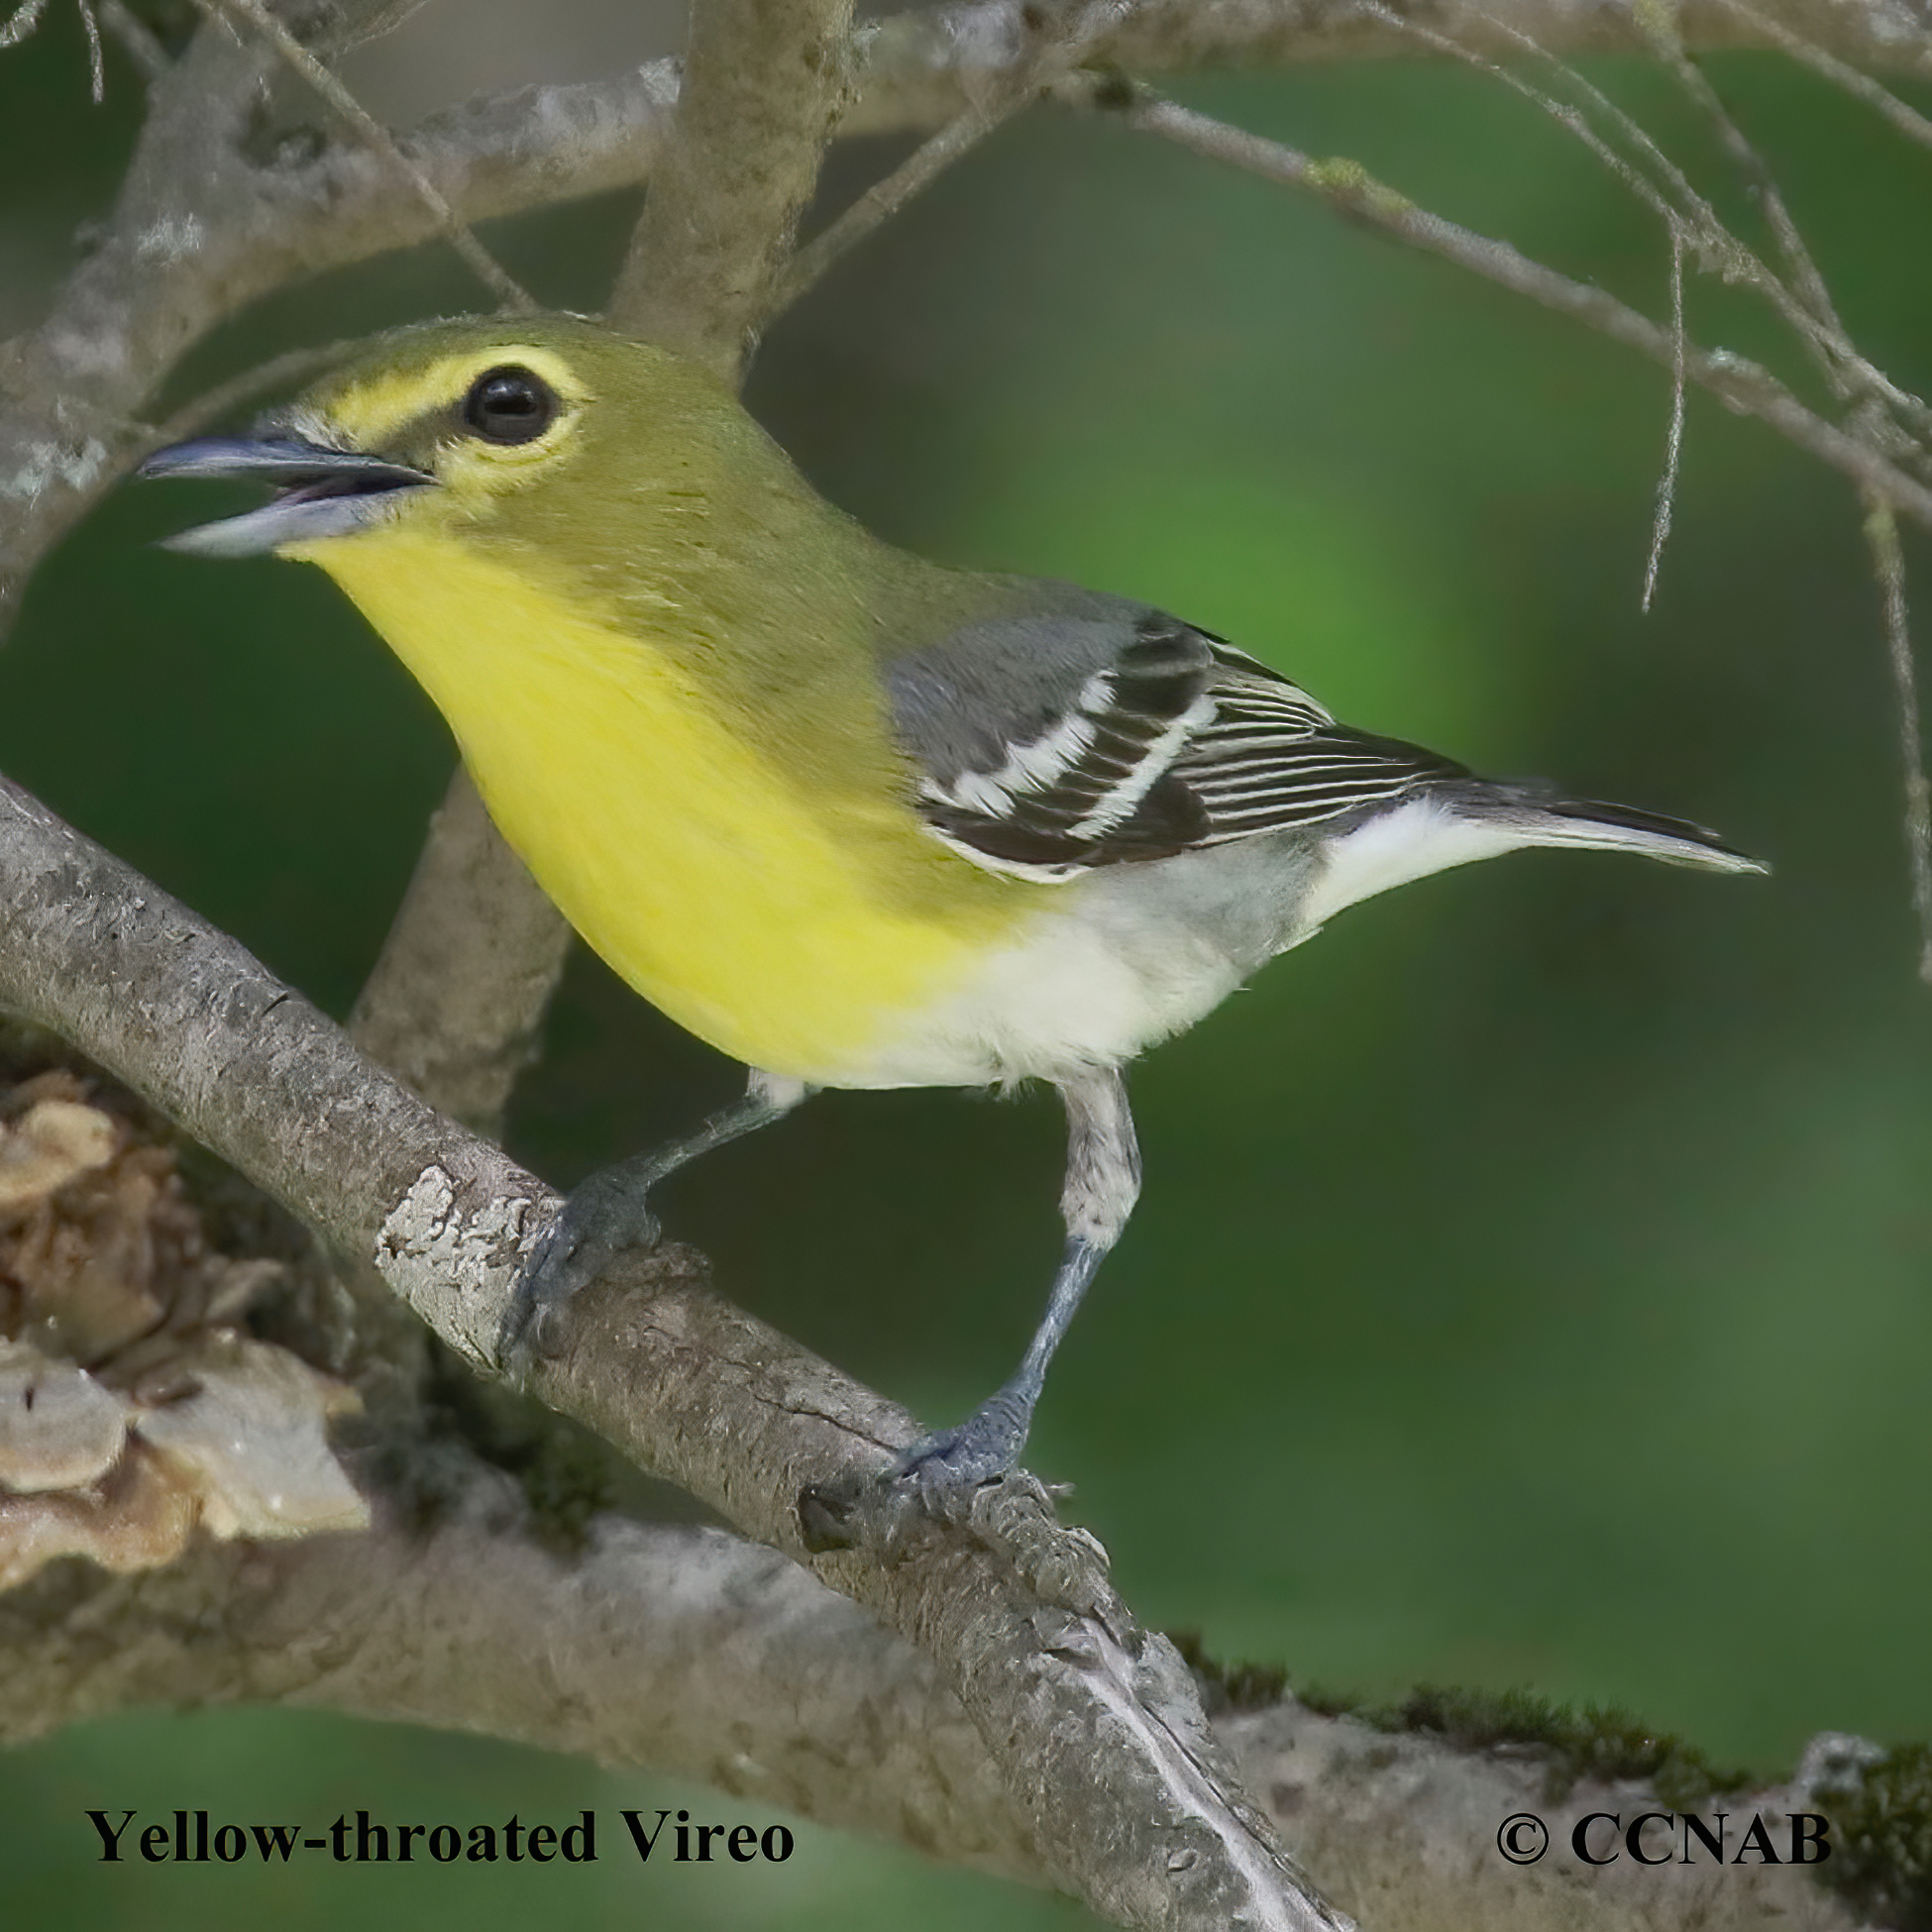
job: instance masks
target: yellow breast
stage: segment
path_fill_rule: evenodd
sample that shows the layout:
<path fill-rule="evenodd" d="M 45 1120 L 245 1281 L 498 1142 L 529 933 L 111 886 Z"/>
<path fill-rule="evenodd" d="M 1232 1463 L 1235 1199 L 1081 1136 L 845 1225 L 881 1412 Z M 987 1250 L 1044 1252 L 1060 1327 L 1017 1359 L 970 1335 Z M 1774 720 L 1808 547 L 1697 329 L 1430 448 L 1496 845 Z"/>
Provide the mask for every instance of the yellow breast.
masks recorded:
<path fill-rule="evenodd" d="M 1028 891 L 986 875 L 928 839 L 900 800 L 846 796 L 805 800 L 666 653 L 440 533 L 394 527 L 293 553 L 323 566 L 378 629 L 446 716 L 496 824 L 573 925 L 624 980 L 689 1030 L 745 1063 L 823 1085 L 866 1084 L 873 1051 L 962 982 L 987 944 L 1025 916 Z"/>

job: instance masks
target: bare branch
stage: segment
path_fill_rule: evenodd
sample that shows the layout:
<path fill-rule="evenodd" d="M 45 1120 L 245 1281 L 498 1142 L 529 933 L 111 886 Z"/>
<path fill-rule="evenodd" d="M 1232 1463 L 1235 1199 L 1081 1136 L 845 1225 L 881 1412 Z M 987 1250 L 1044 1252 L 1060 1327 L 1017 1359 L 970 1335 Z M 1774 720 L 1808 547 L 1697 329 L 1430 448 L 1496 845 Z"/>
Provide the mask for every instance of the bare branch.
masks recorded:
<path fill-rule="evenodd" d="M 703 1782 L 825 1823 L 907 1841 L 938 1855 L 1043 1884 L 1047 1875 L 964 1710 L 920 1654 L 778 1554 L 711 1530 L 595 1518 L 584 1549 L 568 1555 L 538 1539 L 512 1483 L 443 1448 L 428 1530 L 413 1525 L 406 1498 L 380 1505 L 370 1533 L 248 1547 L 203 1545 L 163 1573 L 55 1575 L 0 1598 L 0 1741 L 19 1744 L 87 1715 L 137 1707 L 250 1703 L 320 1709 L 494 1736 Z M 73 1644 L 77 1592 L 93 1643 Z"/>
<path fill-rule="evenodd" d="M 1783 1786 L 1716 1794 L 1700 1802 L 1656 1796 L 1637 1778 L 1572 1777 L 1532 1745 L 1468 1751 L 1424 1731 L 1394 1731 L 1315 1716 L 1285 1697 L 1278 1706 L 1218 1721 L 1247 1775 L 1299 1829 L 1301 1850 L 1317 1871 L 1347 1875 L 1345 1901 L 1366 1926 L 1479 1932 L 1855 1932 L 1862 1917 L 1817 1881 L 1819 1867 L 1791 1863 L 1789 1814 L 1829 1808 L 1800 1777 Z M 1594 1870 L 1570 1853 L 1579 1826 L 1594 1857 L 1615 1844 L 1611 1817 L 1627 1827 L 1646 1810 L 1672 1816 L 1695 1812 L 1715 1837 L 1728 1824 L 1727 1864 L 1705 1863 L 1686 1834 L 1681 1855 L 1646 1868 L 1627 1855 Z M 1774 1822 L 1776 1865 L 1739 1855 L 1754 1814 Z M 1513 1841 L 1520 1854 L 1547 1843 L 1550 1855 L 1528 1864 L 1506 1858 L 1502 1827 L 1523 1821 L 1531 1833 Z M 1667 1843 L 1665 1827 L 1653 1821 L 1649 1832 Z"/>
<path fill-rule="evenodd" d="M 1679 350 L 1672 330 L 1660 327 L 1599 288 L 1575 281 L 1528 259 L 1510 247 L 1424 211 L 1350 162 L 1319 162 L 1305 155 L 1140 91 L 1121 112 L 1128 124 L 1271 180 L 1316 194 L 1352 218 L 1444 258 L 1636 349 L 1667 370 L 1675 368 Z M 1733 354 L 1685 345 L 1682 354 L 1686 376 L 1737 412 L 1756 416 L 1818 459 L 1915 520 L 1932 529 L 1932 491 L 1865 440 L 1818 417 L 1761 367 Z M 1111 109 L 1114 98 L 1088 93 Z"/>
<path fill-rule="evenodd" d="M 755 342 L 756 327 L 790 257 L 799 220 L 815 188 L 820 158 L 856 89 L 850 31 L 852 0 L 694 0 L 691 35 L 672 144 L 657 171 L 608 307 L 612 324 L 666 342 L 733 378 Z"/>
<path fill-rule="evenodd" d="M 1095 63 L 1140 75 L 1223 66 L 1282 66 L 1415 55 L 1410 20 L 1464 48 L 1495 57 L 1513 57 L 1525 38 L 1562 56 L 1650 53 L 1651 45 L 1628 0 L 1436 0 L 1428 6 L 1367 7 L 1354 0 L 1145 0 L 1095 49 Z M 904 13 L 870 30 L 861 97 L 846 125 L 848 133 L 878 132 L 941 125 L 1027 56 L 1029 0 L 983 0 L 930 13 Z M 1759 17 L 1746 17 L 1733 0 L 1691 0 L 1673 11 L 1684 47 L 1696 51 L 1774 46 L 1768 20 L 1860 68 L 1932 76 L 1932 31 L 1908 0 L 1764 0 Z"/>
<path fill-rule="evenodd" d="M 1683 46 L 1663 10 L 1650 10 L 1643 17 L 1657 54 L 1692 102 L 1703 110 L 1751 189 L 1765 218 L 1784 269 L 1783 277 L 1771 277 L 1801 338 L 1815 351 L 1841 389 L 1845 386 L 1834 364 L 1850 344 L 1822 275 L 1785 203 L 1772 172 Z"/>
<path fill-rule="evenodd" d="M 769 296 L 764 326 L 794 304 L 842 258 L 924 190 L 935 178 L 1031 100 L 1031 92 L 1014 89 L 984 107 L 968 110 L 926 141 L 892 173 L 868 189 L 802 249 Z"/>
<path fill-rule="evenodd" d="M 24 42 L 37 28 L 50 0 L 22 0 L 4 22 L 0 22 L 0 51 Z"/>
<path fill-rule="evenodd" d="M 95 105 L 99 105 L 105 100 L 105 78 L 104 50 L 99 22 L 96 16 L 93 0 L 77 0 L 88 45 L 90 72 L 90 97 Z"/>
<path fill-rule="evenodd" d="M 1724 224 L 1711 203 L 1631 115 L 1583 75 L 1524 34 L 1506 28 L 1520 51 L 1550 65 L 1615 128 L 1639 158 L 1635 162 L 1616 151 L 1577 109 L 1549 96 L 1513 70 L 1415 22 L 1401 23 L 1418 44 L 1476 68 L 1538 106 L 1593 153 L 1611 173 L 1663 219 L 1675 247 L 1692 246 L 1703 267 L 1756 289 L 1783 319 L 1823 371 L 1835 394 L 1878 397 L 1922 427 L 1932 420 L 1922 400 L 1900 389 L 1859 353 L 1832 310 L 1832 304 L 1767 169 L 1677 43 L 1664 58 L 1700 104 L 1723 123 L 1720 133 L 1771 209 L 1773 231 L 1805 293 L 1799 294 Z M 1398 20 L 1375 0 L 1367 1 L 1394 23 Z"/>
<path fill-rule="evenodd" d="M 703 1783 L 821 1822 L 908 1843 L 928 1855 L 1042 1885 L 1052 1878 L 1038 1846 L 1009 1802 L 993 1759 L 929 1660 L 780 1556 L 713 1531 L 595 1518 L 584 1548 L 568 1556 L 535 1540 L 520 1501 L 499 1474 L 466 1463 L 446 1470 L 428 1531 L 405 1528 L 398 1508 L 379 1505 L 371 1533 L 279 1545 L 203 1547 L 165 1571 L 121 1579 L 97 1572 L 54 1577 L 0 1598 L 0 1743 L 22 1743 L 83 1716 L 139 1707 L 249 1703 L 320 1709 L 490 1735 Z M 1368 1924 L 1645 1932 L 1854 1932 L 1857 1916 L 1790 1862 L 1636 1864 L 1627 1856 L 1594 1868 L 1559 1856 L 1589 1812 L 1629 1819 L 1643 1811 L 1730 1812 L 1733 1850 L 1753 1813 L 1774 1819 L 1778 1851 L 1788 1848 L 1787 1813 L 1831 1809 L 1807 1781 L 1666 1805 L 1642 1783 L 1574 1780 L 1553 1798 L 1551 1757 L 1521 1743 L 1472 1751 L 1421 1730 L 1393 1731 L 1314 1712 L 1286 1697 L 1218 1720 L 1250 1787 L 1265 1793 L 1319 1867 L 1345 1876 L 1349 1904 Z M 1508 1864 L 1495 1850 L 1499 1823 L 1530 1813 L 1542 1820 L 1559 1854 L 1533 1867 Z M 1615 1843 L 1607 1816 L 1584 1828 L 1599 1851 Z M 72 1642 L 78 1616 L 91 1641 Z"/>

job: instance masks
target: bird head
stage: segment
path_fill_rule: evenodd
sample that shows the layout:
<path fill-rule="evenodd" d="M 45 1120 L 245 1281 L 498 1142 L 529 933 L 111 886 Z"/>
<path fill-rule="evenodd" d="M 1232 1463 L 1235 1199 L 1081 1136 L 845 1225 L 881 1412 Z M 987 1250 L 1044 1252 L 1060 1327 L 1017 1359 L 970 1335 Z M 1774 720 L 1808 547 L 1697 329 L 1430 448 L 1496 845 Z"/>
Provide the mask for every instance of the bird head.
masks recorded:
<path fill-rule="evenodd" d="M 377 338 L 287 407 L 261 420 L 251 435 L 200 438 L 156 452 L 140 469 L 142 478 L 234 478 L 269 483 L 277 492 L 267 506 L 182 532 L 166 547 L 215 558 L 274 554 L 326 563 L 335 546 L 386 530 L 440 526 L 480 539 L 572 518 L 584 542 L 587 510 L 676 488 L 681 480 L 699 497 L 717 453 L 751 427 L 724 386 L 691 363 L 579 318 L 553 315 L 429 324 Z"/>

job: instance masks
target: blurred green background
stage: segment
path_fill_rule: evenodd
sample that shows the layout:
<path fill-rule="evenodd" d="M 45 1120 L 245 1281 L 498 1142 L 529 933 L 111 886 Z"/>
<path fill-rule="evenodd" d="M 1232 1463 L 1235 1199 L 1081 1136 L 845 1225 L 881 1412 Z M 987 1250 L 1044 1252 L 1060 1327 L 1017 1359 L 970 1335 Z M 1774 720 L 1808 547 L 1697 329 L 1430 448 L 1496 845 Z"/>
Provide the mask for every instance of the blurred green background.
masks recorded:
<path fill-rule="evenodd" d="M 1282 192 L 1106 125 L 1038 112 L 1002 133 L 842 268 L 765 347 L 750 399 L 825 491 L 891 537 L 950 561 L 1074 578 L 1158 600 L 1294 673 L 1347 719 L 1513 773 L 1706 820 L 1775 865 L 1770 882 L 1732 882 L 1595 856 L 1537 854 L 1424 883 L 1352 913 L 1136 1075 L 1147 1195 L 1055 1369 L 1028 1458 L 1108 1545 L 1129 1602 L 1223 1657 L 1282 1661 L 1296 1682 L 1387 1696 L 1423 1679 L 1619 1702 L 1724 1759 L 1778 1770 L 1824 1727 L 1894 1740 L 1932 1735 L 1923 1636 L 1932 1447 L 1926 1017 L 1901 855 L 1895 714 L 1851 494 L 1770 433 L 1692 396 L 1675 527 L 1653 613 L 1637 609 L 1669 406 L 1667 376 L 1618 349 Z M 118 496 L 46 568 L 0 668 L 0 765 L 340 1014 L 372 960 L 452 757 L 428 704 L 321 577 L 268 562 L 210 567 L 148 547 L 209 499 L 158 490 Z M 464 1819 L 706 1800 L 499 1746 L 268 1712 L 102 1721 L 0 1761 L 0 1838 L 12 1913 L 46 1925 L 414 1924 L 426 1907 L 504 1924 L 532 1909 L 730 1927 L 1074 1925 L 1075 1909 L 807 1827 L 782 1869 L 399 1872 L 99 1868 L 84 1806 Z M 934 1422 L 955 1418 L 1007 1372 L 1036 1315 L 1055 1249 L 1060 1125 L 1051 1096 L 827 1095 L 782 1128 L 700 1165 L 666 1197 L 671 1232 L 710 1249 L 724 1290 Z M 1476 75 L 1399 65 L 1185 80 L 1181 98 L 1313 152 L 1352 156 L 1406 194 L 1659 311 L 1668 256 L 1658 222 L 1537 112 Z M 1768 57 L 1732 56 L 1711 72 L 1771 156 L 1857 338 L 1899 382 L 1924 385 L 1932 160 L 1818 81 Z M 733 1090 L 738 1076 L 578 956 L 515 1118 L 513 1149 L 558 1184 L 676 1129 Z M 52 13 L 36 42 L 0 56 L 0 326 L 20 323 L 117 178 L 139 104 L 125 64 L 90 108 L 78 24 Z M 431 252 L 292 291 L 198 356 L 181 391 L 277 350 L 480 302 L 453 263 Z M 548 302 L 596 306 L 633 211 L 621 197 L 488 230 L 489 242 Z M 1594 66 L 1728 209 L 1746 207 L 1708 133 L 1654 71 Z M 1741 295 L 1694 280 L 1689 317 L 1700 338 L 1793 363 Z M 850 195 L 898 151 L 866 145 L 837 157 L 827 200 Z"/>

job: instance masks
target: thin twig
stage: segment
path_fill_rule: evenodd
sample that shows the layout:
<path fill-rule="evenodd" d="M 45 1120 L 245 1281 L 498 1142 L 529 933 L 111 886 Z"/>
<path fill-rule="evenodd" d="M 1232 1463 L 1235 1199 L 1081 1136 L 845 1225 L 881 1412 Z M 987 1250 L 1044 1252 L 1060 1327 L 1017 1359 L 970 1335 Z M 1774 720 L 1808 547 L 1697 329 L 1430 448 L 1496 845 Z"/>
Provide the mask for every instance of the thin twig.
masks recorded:
<path fill-rule="evenodd" d="M 1860 359 L 1838 314 L 1827 285 L 1782 197 L 1772 171 L 1684 46 L 1673 13 L 1657 4 L 1639 4 L 1634 13 L 1655 54 L 1694 104 L 1703 110 L 1757 200 L 1784 269 L 1762 284 L 1784 312 L 1834 390 L 1841 395 L 1857 393 Z"/>
<path fill-rule="evenodd" d="M 1932 425 L 1932 413 L 1918 396 L 1902 389 L 1859 352 L 1837 316 L 1821 277 L 1776 191 L 1766 162 L 1754 154 L 1744 167 L 1762 194 L 1767 190 L 1783 216 L 1782 229 L 1773 233 L 1811 295 L 1800 295 L 1730 229 L 1633 117 L 1582 75 L 1525 38 L 1525 44 L 1565 74 L 1669 178 L 1677 190 L 1693 241 L 1724 278 L 1746 284 L 1764 296 L 1809 352 L 1835 394 L 1846 397 L 1862 394 L 1882 401 L 1917 423 L 1922 436 Z M 1713 96 L 1705 104 L 1723 116 L 1722 103 Z M 1737 141 L 1751 150 L 1741 131 L 1734 129 Z"/>
<path fill-rule="evenodd" d="M 1903 558 L 1892 507 L 1867 493 L 1864 530 L 1883 603 L 1883 618 L 1898 716 L 1904 796 L 1904 830 L 1910 873 L 1912 903 L 1920 925 L 1922 947 L 1918 970 L 1921 981 L 1932 986 L 1932 785 L 1925 770 L 1919 691 L 1909 629 Z"/>
<path fill-rule="evenodd" d="M 1920 398 L 1900 388 L 1857 351 L 1824 295 L 1816 304 L 1801 298 L 1726 226 L 1714 207 L 1627 110 L 1542 43 L 1506 19 L 1494 22 L 1495 31 L 1551 68 L 1610 122 L 1664 184 L 1663 188 L 1612 148 L 1578 111 L 1533 86 L 1519 74 L 1447 36 L 1369 0 L 1371 12 L 1395 30 L 1485 74 L 1533 102 L 1584 145 L 1637 196 L 1695 245 L 1706 268 L 1714 267 L 1726 280 L 1745 283 L 1766 298 L 1814 356 L 1837 394 L 1861 393 L 1881 399 L 1914 422 L 1922 435 L 1932 428 L 1932 413 Z M 1786 213 L 1787 236 L 1820 291 L 1823 284 Z M 1761 160 L 1750 170 L 1761 187 L 1770 176 Z"/>
<path fill-rule="evenodd" d="M 1134 10 L 1135 0 L 1099 0 L 1084 11 L 1067 34 L 1047 44 L 1030 63 L 1003 73 L 996 87 L 926 141 L 893 171 L 870 187 L 798 252 L 771 300 L 766 322 L 794 304 L 841 259 L 923 191 L 938 175 L 1079 63 L 1103 36 L 1119 27 Z"/>
<path fill-rule="evenodd" d="M 1692 101 L 1706 112 L 1724 145 L 1752 186 L 1798 301 L 1817 325 L 1798 333 L 1840 391 L 1862 364 L 1834 304 L 1827 284 L 1785 204 L 1770 166 L 1682 44 L 1672 15 L 1642 5 L 1637 12 L 1661 58 Z M 1892 507 L 1867 491 L 1865 530 L 1883 603 L 1883 619 L 1900 734 L 1905 832 L 1912 901 L 1922 934 L 1918 976 L 1932 986 L 1932 793 L 1924 768 L 1921 709 L 1908 621 L 1903 558 Z M 1888 427 L 1876 398 L 1858 412 L 1875 438 Z"/>
<path fill-rule="evenodd" d="M 1723 4 L 1789 56 L 1874 108 L 1909 139 L 1932 147 L 1932 122 L 1862 70 L 1846 62 L 1744 0 L 1721 0 Z"/>
<path fill-rule="evenodd" d="M 1672 392 L 1664 465 L 1656 493 L 1652 534 L 1639 607 L 1647 614 L 1651 607 L 1672 519 L 1684 430 L 1686 393 L 1683 260 L 1687 242 L 1694 240 L 1706 251 L 1732 243 L 1714 211 L 1639 124 L 1565 63 L 1556 60 L 1526 36 L 1518 36 L 1525 48 L 1567 81 L 1577 85 L 1664 180 L 1662 188 L 1632 160 L 1616 152 L 1580 110 L 1536 87 L 1515 71 L 1380 5 L 1372 5 L 1376 15 L 1442 53 L 1465 62 L 1532 102 L 1591 151 L 1607 169 L 1664 222 L 1670 250 Z"/>
<path fill-rule="evenodd" d="M 1663 191 L 1628 159 L 1618 154 L 1579 111 L 1532 84 L 1520 73 L 1459 41 L 1375 0 L 1369 0 L 1365 10 L 1397 32 L 1491 78 L 1532 103 L 1584 145 L 1618 180 L 1669 225 L 1681 216 Z M 1689 183 L 1632 122 L 1624 131 L 1637 137 L 1639 148 L 1686 202 L 1697 203 Z M 1571 83 L 1582 80 L 1573 68 L 1546 53 L 1538 43 L 1506 21 L 1498 21 L 1497 28 Z M 1596 96 L 1599 107 L 1612 106 L 1600 95 Z"/>
<path fill-rule="evenodd" d="M 449 243 L 506 309 L 529 312 L 539 305 L 483 246 L 431 180 L 402 150 L 390 132 L 366 111 L 334 73 L 286 30 L 259 0 L 195 0 L 202 12 L 212 17 L 224 9 L 243 18 L 268 40 L 282 59 L 343 117 L 383 160 L 407 180 L 432 213 Z"/>
<path fill-rule="evenodd" d="M 842 258 L 927 187 L 938 174 L 977 145 L 1026 103 L 1027 97 L 1015 92 L 988 106 L 971 108 L 922 144 L 900 166 L 863 193 L 797 254 L 770 301 L 767 322 L 792 306 Z"/>
<path fill-rule="evenodd" d="M 1782 197 L 1771 168 L 1684 46 L 1672 12 L 1652 0 L 1636 6 L 1633 14 L 1658 59 L 1672 75 L 1689 98 L 1704 110 L 1724 145 L 1753 189 L 1795 291 L 1831 338 L 1844 339 L 1845 333 L 1823 277 Z"/>
<path fill-rule="evenodd" d="M 1462 47 L 1432 29 L 1378 6 L 1377 11 L 1416 40 L 1476 68 L 1539 106 L 1584 146 L 1624 184 L 1662 219 L 1672 236 L 1693 239 L 1706 268 L 1714 267 L 1725 279 L 1757 287 L 1800 334 L 1816 336 L 1820 323 L 1747 245 L 1730 231 L 1710 202 L 1632 115 L 1578 70 L 1511 22 L 1499 22 L 1499 32 L 1576 90 L 1627 142 L 1638 161 L 1619 154 L 1578 108 L 1556 100 L 1508 67 Z M 1647 163 L 1657 178 L 1645 173 L 1637 161 Z"/>
<path fill-rule="evenodd" d="M 1089 104 L 1119 111 L 1127 124 L 1213 159 L 1316 195 L 1350 218 L 1451 262 L 1633 348 L 1669 370 L 1678 353 L 1671 334 L 1598 287 L 1572 280 L 1501 243 L 1428 212 L 1379 182 L 1353 161 L 1317 161 L 1300 152 L 1178 106 L 1146 89 L 1135 89 L 1127 106 L 1090 86 L 1078 96 Z M 1753 414 L 1799 447 L 1932 530 L 1932 489 L 1901 470 L 1870 442 L 1817 417 L 1762 367 L 1729 352 L 1706 351 L 1686 342 L 1682 351 L 1686 377 L 1742 413 Z"/>
<path fill-rule="evenodd" d="M 1776 188 L 1769 166 L 1733 122 L 1724 136 L 1769 211 L 1775 239 L 1805 292 L 1797 292 L 1728 227 L 1632 116 L 1575 70 L 1536 48 L 1606 113 L 1676 184 L 1700 248 L 1712 256 L 1725 278 L 1743 281 L 1767 298 L 1807 349 L 1837 395 L 1876 397 L 1914 422 L 1921 438 L 1932 432 L 1932 412 L 1920 397 L 1900 387 L 1860 353 L 1838 317 L 1823 280 Z M 1681 54 L 1696 100 L 1727 124 L 1729 115 L 1687 54 Z"/>
<path fill-rule="evenodd" d="M 1932 432 L 1932 411 L 1919 396 L 1901 388 L 1860 353 L 1840 319 L 1826 283 L 1783 199 L 1770 165 L 1734 119 L 1685 46 L 1678 21 L 1648 6 L 1639 10 L 1647 37 L 1661 60 L 1711 119 L 1761 206 L 1790 280 L 1776 273 L 1723 224 L 1710 204 L 1698 195 L 1628 113 L 1571 70 L 1573 80 L 1671 172 L 1706 232 L 1702 245 L 1717 250 L 1724 272 L 1760 290 L 1793 330 L 1836 394 L 1879 400 L 1912 421 L 1921 442 Z"/>
<path fill-rule="evenodd" d="M 1684 310 L 1683 237 L 1673 225 L 1671 237 L 1671 330 L 1674 348 L 1671 409 L 1666 440 L 1665 464 L 1657 489 L 1652 541 L 1640 603 L 1642 612 L 1650 611 L 1672 519 L 1680 464 L 1685 414 L 1686 390 L 1685 353 L 1687 341 Z"/>
<path fill-rule="evenodd" d="M 100 28 L 91 0 L 77 0 L 88 43 L 90 66 L 90 93 L 93 104 L 100 105 L 104 101 L 105 89 L 104 52 Z"/>

